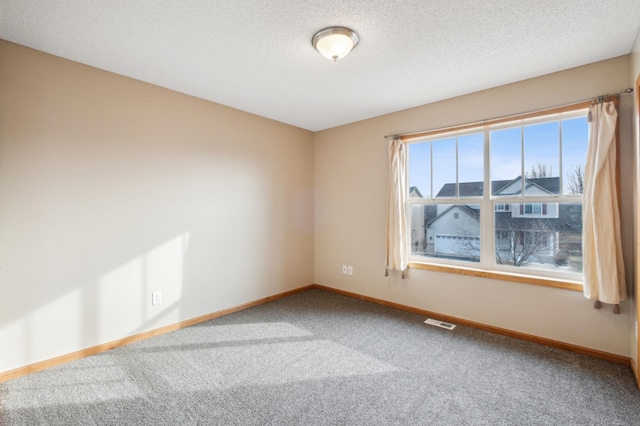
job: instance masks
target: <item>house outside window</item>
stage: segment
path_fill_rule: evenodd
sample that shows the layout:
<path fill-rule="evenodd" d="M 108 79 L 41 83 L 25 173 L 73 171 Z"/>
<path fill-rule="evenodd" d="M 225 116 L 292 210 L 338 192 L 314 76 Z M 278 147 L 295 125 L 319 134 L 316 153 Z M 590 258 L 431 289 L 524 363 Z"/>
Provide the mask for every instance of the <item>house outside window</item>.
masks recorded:
<path fill-rule="evenodd" d="M 582 180 L 588 141 L 586 109 L 547 115 L 449 133 L 435 133 L 430 137 L 409 142 L 409 181 L 412 188 L 408 200 L 412 232 L 411 261 L 457 265 L 475 265 L 484 269 L 537 275 L 580 280 L 582 271 Z"/>

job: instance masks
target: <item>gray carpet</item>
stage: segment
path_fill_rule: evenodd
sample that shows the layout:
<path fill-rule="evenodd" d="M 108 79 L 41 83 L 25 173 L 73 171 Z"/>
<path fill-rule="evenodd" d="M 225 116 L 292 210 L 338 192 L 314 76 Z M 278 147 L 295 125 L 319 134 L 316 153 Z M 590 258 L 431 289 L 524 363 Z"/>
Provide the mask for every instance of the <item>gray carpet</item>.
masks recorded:
<path fill-rule="evenodd" d="M 13 380 L 0 386 L 0 422 L 10 425 L 441 425 L 640 425 L 640 395 L 629 367 L 460 326 L 451 331 L 423 324 L 424 317 L 318 290 L 311 290 L 260 306 Z"/>

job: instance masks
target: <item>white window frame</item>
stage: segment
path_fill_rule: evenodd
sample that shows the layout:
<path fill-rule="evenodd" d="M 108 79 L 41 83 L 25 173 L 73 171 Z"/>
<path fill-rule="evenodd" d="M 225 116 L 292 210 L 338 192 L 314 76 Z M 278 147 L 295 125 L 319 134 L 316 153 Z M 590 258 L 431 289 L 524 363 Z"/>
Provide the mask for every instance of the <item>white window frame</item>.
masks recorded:
<path fill-rule="evenodd" d="M 528 275 L 535 278 L 526 282 L 545 285 L 545 278 L 555 280 L 557 285 L 550 285 L 576 290 L 582 281 L 582 273 L 530 268 L 519 266 L 498 265 L 495 260 L 495 211 L 510 211 L 515 208 L 514 204 L 529 203 L 543 204 L 578 203 L 582 204 L 582 194 L 564 194 L 562 150 L 562 134 L 559 139 L 559 194 L 501 196 L 491 195 L 490 140 L 490 132 L 495 130 L 539 124 L 582 117 L 586 116 L 588 105 L 557 113 L 541 113 L 531 117 L 509 120 L 502 120 L 498 123 L 475 126 L 462 126 L 463 130 L 454 130 L 446 132 L 432 132 L 426 137 L 420 137 L 406 140 L 410 144 L 481 133 L 484 135 L 484 191 L 481 197 L 446 197 L 435 198 L 438 188 L 433 188 L 431 192 L 434 198 L 409 198 L 407 211 L 409 215 L 408 220 L 411 221 L 411 207 L 418 205 L 455 204 L 480 204 L 480 231 L 481 255 L 480 262 L 410 255 L 410 267 L 417 267 L 425 269 L 438 269 L 438 265 L 452 268 L 451 272 L 469 274 L 468 269 L 479 269 L 479 276 L 490 276 L 492 271 L 502 277 Z M 543 215 L 541 210 L 540 214 L 523 215 L 528 218 L 537 217 L 552 217 L 547 210 L 547 215 Z M 458 155 L 456 155 L 456 189 L 458 184 Z M 523 160 L 521 177 L 525 175 Z M 433 187 L 433 177 L 429 183 Z M 572 284 L 564 285 L 565 281 Z M 513 281 L 523 281 L 518 278 Z M 521 151 L 524 159 L 524 150 Z M 510 205 L 508 210 L 505 205 Z M 488 275 L 485 271 L 491 271 Z M 497 206 L 502 206 L 502 210 Z"/>

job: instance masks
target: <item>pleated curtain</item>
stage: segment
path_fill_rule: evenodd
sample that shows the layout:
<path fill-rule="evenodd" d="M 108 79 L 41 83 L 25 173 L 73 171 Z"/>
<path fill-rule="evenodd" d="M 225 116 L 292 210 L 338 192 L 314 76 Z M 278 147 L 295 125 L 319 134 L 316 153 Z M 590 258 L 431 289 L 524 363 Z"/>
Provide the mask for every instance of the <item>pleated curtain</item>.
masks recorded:
<path fill-rule="evenodd" d="M 583 255 L 584 297 L 595 301 L 595 307 L 600 308 L 600 302 L 615 305 L 614 312 L 619 314 L 619 303 L 627 298 L 620 232 L 620 218 L 616 178 L 617 168 L 616 124 L 618 115 L 614 102 L 602 102 L 592 104 L 589 111 L 589 142 L 584 177 L 583 208 Z"/>
<path fill-rule="evenodd" d="M 386 265 L 385 276 L 391 270 L 400 271 L 403 279 L 407 268 L 409 251 L 408 232 L 408 224 L 406 212 L 406 203 L 408 194 L 407 175 L 407 145 L 400 139 L 394 139 L 389 142 L 389 166 L 388 189 L 387 241 L 386 248 Z"/>

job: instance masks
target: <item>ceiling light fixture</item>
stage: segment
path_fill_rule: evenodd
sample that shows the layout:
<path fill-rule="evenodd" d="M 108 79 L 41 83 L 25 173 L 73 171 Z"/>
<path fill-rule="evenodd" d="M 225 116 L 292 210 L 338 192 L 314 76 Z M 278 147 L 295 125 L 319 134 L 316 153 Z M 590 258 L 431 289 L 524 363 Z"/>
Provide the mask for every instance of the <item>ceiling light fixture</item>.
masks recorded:
<path fill-rule="evenodd" d="M 336 61 L 344 57 L 358 44 L 359 40 L 358 35 L 351 29 L 343 27 L 330 27 L 321 30 L 314 35 L 312 39 L 312 44 L 322 55 L 331 60 Z"/>

